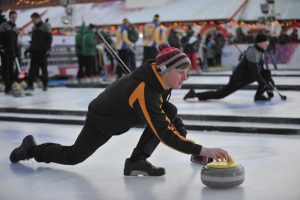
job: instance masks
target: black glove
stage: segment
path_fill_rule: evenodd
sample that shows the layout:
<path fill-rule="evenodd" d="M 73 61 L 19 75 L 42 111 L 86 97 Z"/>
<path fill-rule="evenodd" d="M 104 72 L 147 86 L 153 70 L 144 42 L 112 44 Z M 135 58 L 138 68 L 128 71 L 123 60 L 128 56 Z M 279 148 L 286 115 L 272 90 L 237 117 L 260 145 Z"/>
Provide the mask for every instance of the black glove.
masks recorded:
<path fill-rule="evenodd" d="M 273 87 L 271 84 L 267 83 L 266 83 L 263 88 L 264 88 L 264 91 L 271 92 L 272 92 L 274 88 Z"/>

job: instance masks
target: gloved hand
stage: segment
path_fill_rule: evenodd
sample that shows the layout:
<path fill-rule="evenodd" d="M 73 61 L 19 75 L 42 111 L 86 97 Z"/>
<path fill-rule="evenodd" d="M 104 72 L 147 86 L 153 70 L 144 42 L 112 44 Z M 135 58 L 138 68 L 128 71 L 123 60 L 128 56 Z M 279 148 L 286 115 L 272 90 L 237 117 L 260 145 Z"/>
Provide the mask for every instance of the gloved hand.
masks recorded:
<path fill-rule="evenodd" d="M 272 92 L 273 90 L 273 86 L 271 84 L 267 83 L 266 83 L 263 88 L 264 88 L 264 90 L 268 92 Z"/>

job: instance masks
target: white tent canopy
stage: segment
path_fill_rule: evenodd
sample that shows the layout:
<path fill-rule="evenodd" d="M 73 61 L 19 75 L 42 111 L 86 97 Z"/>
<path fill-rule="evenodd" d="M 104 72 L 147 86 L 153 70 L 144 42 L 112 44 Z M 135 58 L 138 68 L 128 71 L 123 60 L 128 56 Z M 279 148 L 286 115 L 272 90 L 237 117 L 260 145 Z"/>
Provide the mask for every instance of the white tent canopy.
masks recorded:
<path fill-rule="evenodd" d="M 127 9 L 125 1 L 117 1 L 98 3 L 77 4 L 72 6 L 74 14 L 73 23 L 74 26 L 80 26 L 84 20 L 87 24 L 91 23 L 99 25 L 121 24 L 123 18 L 128 18 L 133 23 L 145 23 L 151 21 L 154 14 L 159 14 L 162 22 L 183 21 L 219 20 L 230 20 L 233 16 L 235 20 L 256 20 L 263 15 L 260 10 L 260 4 L 266 2 L 263 0 L 198 0 L 175 0 L 167 2 L 164 6 L 156 7 L 151 7 Z M 65 9 L 61 6 L 57 6 L 53 7 L 47 7 L 37 8 L 18 10 L 18 15 L 17 26 L 22 27 L 26 24 L 31 21 L 30 16 L 33 12 L 44 13 L 43 18 L 44 19 L 49 17 L 52 27 L 62 27 L 66 26 L 62 22 L 62 17 L 65 16 Z M 300 19 L 300 0 L 275 0 L 275 12 L 280 14 L 279 19 Z M 245 5 L 243 9 L 239 9 L 244 5 Z"/>

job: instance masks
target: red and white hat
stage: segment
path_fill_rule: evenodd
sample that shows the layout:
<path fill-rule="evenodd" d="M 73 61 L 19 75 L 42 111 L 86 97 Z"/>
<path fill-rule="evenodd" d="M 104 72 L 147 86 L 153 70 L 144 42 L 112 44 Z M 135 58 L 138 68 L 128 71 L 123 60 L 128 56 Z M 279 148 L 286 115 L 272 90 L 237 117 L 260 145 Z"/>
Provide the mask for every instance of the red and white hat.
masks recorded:
<path fill-rule="evenodd" d="M 187 65 L 191 66 L 191 62 L 187 55 L 178 49 L 173 47 L 170 47 L 170 45 L 166 43 L 163 43 L 159 45 L 159 53 L 156 57 L 157 68 L 158 72 L 164 72 L 173 68 L 178 68 L 181 66 Z"/>

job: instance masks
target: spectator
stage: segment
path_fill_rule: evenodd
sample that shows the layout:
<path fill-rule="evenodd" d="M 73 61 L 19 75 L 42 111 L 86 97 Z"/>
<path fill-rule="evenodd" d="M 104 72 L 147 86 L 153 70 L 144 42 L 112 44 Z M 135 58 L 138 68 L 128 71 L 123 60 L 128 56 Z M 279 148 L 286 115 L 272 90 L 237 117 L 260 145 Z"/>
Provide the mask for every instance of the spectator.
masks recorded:
<path fill-rule="evenodd" d="M 13 94 L 12 91 L 12 86 L 14 81 L 17 81 L 14 77 L 14 70 L 15 60 L 17 57 L 18 50 L 17 46 L 18 42 L 18 32 L 15 22 L 16 24 L 17 16 L 17 12 L 15 11 L 10 11 L 9 16 L 9 21 L 5 22 L 3 22 L 0 26 L 0 51 L 2 67 L 2 77 L 4 81 L 5 87 L 5 94 L 9 95 Z"/>
<path fill-rule="evenodd" d="M 152 22 L 147 24 L 144 26 L 143 35 L 144 48 L 143 57 L 143 63 L 150 59 L 155 59 L 156 56 L 158 52 L 157 47 L 160 44 L 166 41 L 166 34 L 165 30 L 161 27 L 160 22 L 160 17 L 157 13 L 155 16 L 154 14 L 153 20 Z"/>
<path fill-rule="evenodd" d="M 38 13 L 34 12 L 31 16 L 34 25 L 32 29 L 32 34 L 31 43 L 29 48 L 31 59 L 31 65 L 29 70 L 28 83 L 28 89 L 33 90 L 33 82 L 35 81 L 39 74 L 39 70 L 41 67 L 42 73 L 42 74 L 43 91 L 47 91 L 48 83 L 47 57 L 48 57 L 51 47 L 52 40 L 52 36 L 49 27 L 42 21 L 41 17 Z"/>
<path fill-rule="evenodd" d="M 197 53 L 199 49 L 199 44 L 200 42 L 195 34 L 193 29 L 192 28 L 190 25 L 187 31 L 186 36 L 183 37 L 181 41 L 182 43 L 184 54 L 185 52 L 190 59 L 192 64 L 192 70 L 196 72 L 197 72 L 200 70 L 198 62 Z"/>
<path fill-rule="evenodd" d="M 168 38 L 168 42 L 171 47 L 176 47 L 174 48 L 181 49 L 182 47 L 182 45 L 180 39 L 178 35 L 178 33 L 173 27 L 171 30 Z"/>
<path fill-rule="evenodd" d="M 298 43 L 299 42 L 298 35 L 298 31 L 295 27 L 290 35 L 290 42 L 293 43 Z"/>
<path fill-rule="evenodd" d="M 222 54 L 225 43 L 225 40 L 223 35 L 219 29 L 217 29 L 217 32 L 216 30 L 214 41 L 215 39 L 215 65 L 217 66 L 221 66 L 222 64 Z"/>
<path fill-rule="evenodd" d="M 133 44 L 134 43 L 130 41 L 128 37 L 128 28 L 130 25 L 130 23 L 128 19 L 124 17 L 122 25 L 118 28 L 117 33 L 116 49 L 118 50 L 118 55 L 131 71 L 133 71 L 135 68 L 135 59 L 131 57 L 134 56 L 134 52 L 132 48 Z M 123 73 L 120 67 L 117 67 L 116 70 L 117 78 L 119 78 L 121 77 Z"/>

